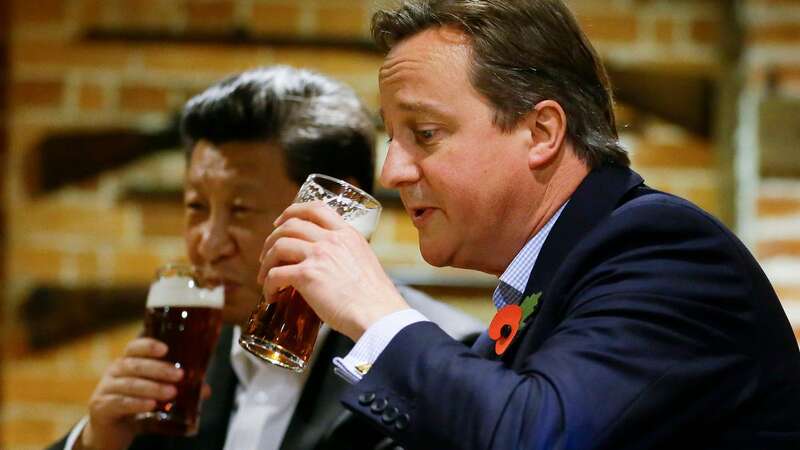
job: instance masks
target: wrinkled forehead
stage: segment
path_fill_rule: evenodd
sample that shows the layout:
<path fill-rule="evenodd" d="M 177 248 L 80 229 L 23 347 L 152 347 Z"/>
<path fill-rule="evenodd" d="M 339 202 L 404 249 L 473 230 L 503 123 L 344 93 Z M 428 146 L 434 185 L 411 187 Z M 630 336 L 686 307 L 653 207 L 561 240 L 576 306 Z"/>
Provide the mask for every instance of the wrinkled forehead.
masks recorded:
<path fill-rule="evenodd" d="M 406 38 L 395 45 L 386 56 L 379 72 L 379 81 L 383 81 L 394 74 L 407 63 L 426 63 L 443 68 L 451 67 L 454 63 L 467 60 L 471 52 L 471 42 L 468 36 L 458 28 L 447 26 L 429 28 Z"/>

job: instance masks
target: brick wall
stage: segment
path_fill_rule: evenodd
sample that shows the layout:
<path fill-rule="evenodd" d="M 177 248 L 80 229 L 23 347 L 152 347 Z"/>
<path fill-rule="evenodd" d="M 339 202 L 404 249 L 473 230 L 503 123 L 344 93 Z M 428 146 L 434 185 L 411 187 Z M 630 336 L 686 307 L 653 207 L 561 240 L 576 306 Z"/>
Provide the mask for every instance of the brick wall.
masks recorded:
<path fill-rule="evenodd" d="M 65 344 L 43 353 L 31 352 L 17 318 L 19 303 L 33 286 L 48 282 L 66 286 L 139 284 L 148 282 L 155 266 L 182 255 L 180 205 L 120 199 L 127 185 L 168 183 L 182 175 L 182 160 L 157 155 L 46 195 L 32 193 L 25 175 L 31 153 L 43 138 L 53 133 L 91 128 L 126 127 L 157 129 L 166 126 L 175 110 L 194 93 L 227 74 L 265 64 L 283 63 L 321 70 L 350 84 L 373 109 L 376 105 L 378 56 L 352 49 L 254 46 L 198 41 L 160 43 L 83 40 L 87 30 L 149 30 L 154 33 L 214 35 L 243 30 L 253 36 L 291 36 L 332 41 L 365 38 L 373 1 L 353 0 L 344 2 L 273 0 L 205 1 L 139 0 L 13 0 L 12 5 L 11 84 L 8 159 L 5 174 L 7 248 L 2 325 L 7 357 L 0 394 L 4 400 L 0 421 L 0 448 L 39 448 L 64 433 L 81 415 L 98 375 L 137 331 L 136 323 Z M 669 72 L 713 74 L 720 70 L 719 39 L 721 0 L 571 0 L 571 4 L 605 59 L 619 67 L 661 68 Z M 716 214 L 721 196 L 713 142 L 621 105 L 622 138 L 633 152 L 634 167 L 654 186 L 685 196 Z M 746 63 L 747 86 L 760 86 L 773 72 L 780 90 L 794 96 L 800 84 L 800 71 L 796 53 L 797 2 L 790 0 L 750 0 Z M 398 272 L 418 277 L 433 273 L 420 259 L 414 228 L 401 211 L 388 210 L 373 241 L 384 263 Z M 484 303 L 457 295 L 449 300 L 485 318 L 490 314 Z M 779 199 L 796 209 L 800 201 Z M 457 278 L 463 275 L 457 271 L 444 271 Z M 796 295 L 790 286 L 782 295 Z"/>
<path fill-rule="evenodd" d="M 9 23 L 8 4 L 4 1 L 0 6 L 0 173 L 6 174 L 7 142 L 8 127 L 7 122 L 7 82 L 9 74 L 8 48 L 9 40 Z M 5 273 L 6 229 L 6 216 L 5 185 L 0 182 L 0 284 L 4 284 L 6 278 Z M 6 302 L 4 292 L 0 292 L 0 324 L 5 324 L 5 315 L 4 306 Z M 3 348 L 5 344 L 0 343 L 0 385 L 4 385 Z M 0 406 L 4 403 L 3 393 L 0 389 Z M 0 442 L 3 442 L 3 431 L 0 427 Z M 2 342 L 4 336 L 0 332 L 0 342 Z"/>
<path fill-rule="evenodd" d="M 751 183 L 754 194 L 745 199 L 750 202 L 752 214 L 744 220 L 746 226 L 744 231 L 783 303 L 798 336 L 800 336 L 800 177 L 796 176 L 764 177 L 756 176 Z M 789 0 L 749 0 L 745 9 L 747 28 L 746 38 L 747 44 L 744 60 L 746 79 L 742 114 L 750 114 L 759 107 L 759 103 L 775 97 L 790 98 L 800 101 L 800 2 Z M 749 122 L 743 126 L 745 145 L 759 144 L 753 136 L 758 135 L 758 122 Z M 750 167 L 748 173 L 760 174 L 759 167 Z M 795 142 L 794 153 L 800 151 L 800 142 Z M 793 122 L 800 128 L 800 117 Z"/>

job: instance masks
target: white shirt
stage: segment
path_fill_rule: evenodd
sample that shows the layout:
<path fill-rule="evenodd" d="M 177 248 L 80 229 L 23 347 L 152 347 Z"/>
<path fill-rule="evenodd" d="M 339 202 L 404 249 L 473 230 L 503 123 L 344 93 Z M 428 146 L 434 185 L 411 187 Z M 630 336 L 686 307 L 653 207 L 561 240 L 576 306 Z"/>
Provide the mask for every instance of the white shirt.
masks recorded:
<path fill-rule="evenodd" d="M 310 372 L 310 368 L 321 346 L 316 345 L 309 362 L 308 368 L 301 374 L 263 362 L 242 348 L 237 342 L 241 332 L 240 327 L 234 327 L 233 342 L 230 356 L 233 369 L 239 381 L 234 398 L 234 408 L 231 414 L 224 450 L 277 450 L 280 446 L 300 397 L 303 388 Z M 317 339 L 318 343 L 323 342 L 329 332 L 329 328 L 323 325 Z"/>

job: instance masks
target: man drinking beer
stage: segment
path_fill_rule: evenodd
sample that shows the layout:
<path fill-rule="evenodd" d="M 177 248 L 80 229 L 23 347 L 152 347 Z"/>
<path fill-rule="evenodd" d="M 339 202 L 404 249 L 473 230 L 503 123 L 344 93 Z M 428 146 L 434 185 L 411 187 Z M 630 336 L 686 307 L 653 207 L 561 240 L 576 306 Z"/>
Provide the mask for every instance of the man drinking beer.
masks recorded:
<path fill-rule="evenodd" d="M 325 173 L 371 190 L 373 178 L 373 123 L 351 89 L 318 73 L 284 67 L 272 67 L 243 73 L 218 83 L 189 101 L 182 112 L 181 130 L 187 146 L 187 166 L 184 198 L 186 247 L 190 261 L 204 270 L 206 276 L 225 286 L 224 326 L 207 378 L 212 393 L 202 410 L 198 434 L 194 437 L 137 436 L 132 417 L 175 395 L 175 386 L 183 372 L 159 360 L 168 350 L 162 342 L 141 338 L 131 341 L 123 356 L 107 369 L 90 400 L 88 416 L 71 434 L 65 447 L 113 450 L 162 448 L 185 449 L 302 449 L 337 443 L 336 448 L 371 448 L 383 438 L 368 429 L 353 437 L 337 398 L 343 384 L 329 368 L 330 358 L 349 349 L 352 343 L 340 334 L 323 328 L 308 370 L 298 374 L 260 362 L 236 344 L 240 325 L 247 320 L 261 293 L 257 279 L 261 246 L 278 214 L 292 201 L 301 183 L 311 172 Z M 480 328 L 476 322 L 410 289 L 401 289 L 408 301 L 426 314 L 442 321 L 452 335 L 459 338 Z M 64 448 L 64 441 L 52 448 Z"/>

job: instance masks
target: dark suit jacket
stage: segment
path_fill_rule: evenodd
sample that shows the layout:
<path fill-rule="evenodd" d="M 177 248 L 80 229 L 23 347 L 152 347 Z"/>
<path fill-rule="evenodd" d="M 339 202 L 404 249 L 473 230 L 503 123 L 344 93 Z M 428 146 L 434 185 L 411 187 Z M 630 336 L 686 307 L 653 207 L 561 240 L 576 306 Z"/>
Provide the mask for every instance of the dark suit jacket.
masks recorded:
<path fill-rule="evenodd" d="M 324 450 L 347 449 L 381 449 L 386 443 L 382 434 L 343 409 L 338 400 L 347 383 L 333 373 L 331 361 L 334 356 L 345 355 L 352 347 L 352 342 L 341 334 L 331 331 L 326 338 L 314 363 L 286 432 L 281 446 L 281 450 L 298 450 L 313 449 Z M 238 380 L 230 364 L 230 352 L 232 341 L 232 327 L 224 326 L 207 373 L 206 382 L 211 386 L 212 395 L 202 406 L 199 431 L 196 436 L 186 438 L 151 435 L 138 436 L 128 450 L 221 450 L 224 445 Z M 62 450 L 66 440 L 66 437 L 49 448 L 52 450 Z"/>
<path fill-rule="evenodd" d="M 472 350 L 451 339 L 430 323 L 416 323 L 404 329 L 394 338 L 361 382 L 347 389 L 342 399 L 345 405 L 408 448 L 443 449 L 752 449 L 800 449 L 800 359 L 796 340 L 772 287 L 748 250 L 719 222 L 687 201 L 647 188 L 637 174 L 625 168 L 607 167 L 593 171 L 578 188 L 551 231 L 536 262 L 525 295 L 541 291 L 540 308 L 501 359 L 494 357 L 490 346 Z"/>

